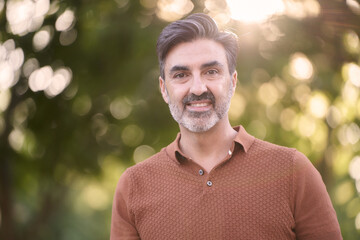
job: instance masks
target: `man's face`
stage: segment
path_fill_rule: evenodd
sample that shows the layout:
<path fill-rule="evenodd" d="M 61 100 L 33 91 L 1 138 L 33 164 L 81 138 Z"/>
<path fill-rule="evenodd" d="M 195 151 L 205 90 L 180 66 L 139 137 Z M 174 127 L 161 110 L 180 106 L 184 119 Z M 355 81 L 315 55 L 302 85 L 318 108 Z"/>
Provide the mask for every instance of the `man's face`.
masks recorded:
<path fill-rule="evenodd" d="M 237 75 L 236 71 L 230 75 L 226 58 L 225 50 L 222 45 L 212 40 L 204 39 L 200 39 L 190 42 L 182 43 L 174 47 L 168 54 L 165 61 L 165 80 L 160 77 L 160 86 L 163 98 L 168 105 L 173 118 L 182 126 L 192 132 L 204 132 L 209 130 L 220 121 L 228 121 L 227 113 L 230 105 L 230 101 L 236 86 Z"/>

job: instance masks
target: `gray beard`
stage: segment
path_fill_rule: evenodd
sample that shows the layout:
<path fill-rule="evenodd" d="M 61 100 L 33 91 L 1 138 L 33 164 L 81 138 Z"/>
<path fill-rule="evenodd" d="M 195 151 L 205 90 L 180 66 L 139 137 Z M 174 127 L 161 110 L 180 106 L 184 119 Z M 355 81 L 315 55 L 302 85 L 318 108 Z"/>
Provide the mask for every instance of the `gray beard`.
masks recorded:
<path fill-rule="evenodd" d="M 208 92 L 205 95 L 205 97 L 199 96 L 186 96 L 183 100 L 183 105 L 184 107 L 181 112 L 176 105 L 172 103 L 167 92 L 170 112 L 175 121 L 180 125 L 192 132 L 196 133 L 205 132 L 209 130 L 217 124 L 227 113 L 229 109 L 232 95 L 232 85 L 231 83 L 226 99 L 221 100 L 220 105 L 218 106 L 212 93 Z M 209 111 L 205 112 L 194 112 L 186 111 L 186 103 L 190 101 L 197 100 L 201 100 L 204 99 L 210 99 L 213 105 L 213 109 Z"/>

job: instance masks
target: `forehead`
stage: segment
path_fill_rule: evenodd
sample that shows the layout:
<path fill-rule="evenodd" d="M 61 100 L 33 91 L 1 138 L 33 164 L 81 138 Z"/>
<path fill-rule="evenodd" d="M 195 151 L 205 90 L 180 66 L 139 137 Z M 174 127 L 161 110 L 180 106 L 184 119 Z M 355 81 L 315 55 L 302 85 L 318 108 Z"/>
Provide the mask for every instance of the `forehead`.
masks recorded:
<path fill-rule="evenodd" d="M 193 68 L 200 67 L 202 64 L 214 61 L 216 61 L 227 67 L 226 52 L 223 46 L 219 43 L 213 40 L 205 39 L 199 39 L 194 41 L 181 43 L 172 48 L 167 55 L 165 62 L 165 71 L 170 68 L 177 65 L 186 66 Z"/>

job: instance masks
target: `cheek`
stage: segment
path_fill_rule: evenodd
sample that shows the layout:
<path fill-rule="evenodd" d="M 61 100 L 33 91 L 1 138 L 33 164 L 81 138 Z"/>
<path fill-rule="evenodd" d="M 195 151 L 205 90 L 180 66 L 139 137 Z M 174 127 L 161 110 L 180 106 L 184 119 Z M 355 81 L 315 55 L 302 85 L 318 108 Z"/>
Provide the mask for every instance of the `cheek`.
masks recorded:
<path fill-rule="evenodd" d="M 169 94 L 167 95 L 169 100 L 172 100 L 173 103 L 181 102 L 187 94 L 188 92 L 184 89 L 180 87 L 172 86 L 172 88 L 167 90 L 170 90 L 167 93 Z"/>

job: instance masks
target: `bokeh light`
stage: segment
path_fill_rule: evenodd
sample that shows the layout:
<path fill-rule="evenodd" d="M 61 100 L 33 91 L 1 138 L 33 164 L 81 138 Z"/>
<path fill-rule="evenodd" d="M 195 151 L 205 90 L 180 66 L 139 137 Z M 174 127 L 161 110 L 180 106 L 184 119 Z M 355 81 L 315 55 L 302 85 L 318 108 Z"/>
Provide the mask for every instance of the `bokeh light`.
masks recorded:
<path fill-rule="evenodd" d="M 24 144 L 25 136 L 24 132 L 20 129 L 19 128 L 15 128 L 10 134 L 8 138 L 9 143 L 12 148 L 16 151 L 19 152 Z"/>
<path fill-rule="evenodd" d="M 67 9 L 58 17 L 55 23 L 55 27 L 57 31 L 67 31 L 71 29 L 75 23 L 75 15 L 73 10 Z"/>
<path fill-rule="evenodd" d="M 358 213 L 355 219 L 355 225 L 356 229 L 360 230 L 360 213 Z"/>
<path fill-rule="evenodd" d="M 91 98 L 87 95 L 82 95 L 77 97 L 76 97 L 73 103 L 72 109 L 74 113 L 80 116 L 84 116 L 84 115 L 88 114 L 92 107 L 92 102 Z"/>
<path fill-rule="evenodd" d="M 332 128 L 336 128 L 342 121 L 342 117 L 341 113 L 337 107 L 335 106 L 331 106 L 328 110 L 328 112 L 326 118 L 327 124 Z"/>
<path fill-rule="evenodd" d="M 38 60 L 35 58 L 30 58 L 27 60 L 26 61 L 23 66 L 23 73 L 25 77 L 29 78 L 32 72 L 33 72 L 37 69 L 38 69 L 40 65 L 39 64 Z"/>
<path fill-rule="evenodd" d="M 290 59 L 289 66 L 289 73 L 295 78 L 299 80 L 308 80 L 312 78 L 314 71 L 313 65 L 310 60 L 309 60 L 305 54 L 298 52 L 292 55 Z"/>
<path fill-rule="evenodd" d="M 316 0 L 304 0 L 300 1 L 296 0 L 285 0 L 284 2 L 286 9 L 286 15 L 293 18 L 300 19 L 308 17 L 316 17 L 320 14 L 321 8 L 319 2 Z"/>
<path fill-rule="evenodd" d="M 326 95 L 320 92 L 314 92 L 308 103 L 308 110 L 312 116 L 316 117 L 317 118 L 324 118 L 326 115 L 328 111 L 329 105 L 329 100 L 326 96 Z"/>
<path fill-rule="evenodd" d="M 0 14 L 4 8 L 5 4 L 4 0 L 0 0 Z M 1 222 L 1 218 L 0 220 Z"/>
<path fill-rule="evenodd" d="M 0 114 L 5 111 L 8 107 L 10 103 L 11 97 L 11 92 L 8 90 L 4 90 L 6 91 L 0 91 Z"/>
<path fill-rule="evenodd" d="M 257 96 L 261 103 L 262 103 L 265 105 L 270 106 L 276 103 L 276 102 L 279 98 L 279 94 L 277 89 L 273 83 L 271 82 L 266 82 L 261 85 L 258 91 L 258 92 Z"/>
<path fill-rule="evenodd" d="M 0 45 L 0 91 L 8 89 L 15 85 L 18 81 L 20 76 L 20 72 L 19 70 L 22 65 L 24 61 L 24 54 L 22 48 L 15 48 L 15 43 L 13 39 L 9 39 Z"/>
<path fill-rule="evenodd" d="M 131 147 L 134 147 L 140 144 L 143 140 L 145 134 L 143 129 L 138 126 L 134 124 L 130 124 L 132 125 L 127 125 L 123 130 L 121 136 L 121 138 L 124 144 Z"/>
<path fill-rule="evenodd" d="M 177 20 L 181 18 L 192 11 L 194 7 L 194 4 L 189 0 L 158 0 L 157 3 L 157 11 L 156 13 L 159 18 L 169 22 Z"/>
<path fill-rule="evenodd" d="M 127 118 L 130 114 L 132 110 L 132 106 L 130 102 L 127 98 L 119 97 L 121 98 L 117 98 L 111 102 L 110 107 L 110 112 L 114 118 L 118 119 L 119 120 Z"/>
<path fill-rule="evenodd" d="M 54 72 L 50 66 L 45 66 L 32 72 L 29 78 L 29 85 L 30 89 L 34 92 L 40 91 L 44 91 L 48 97 L 53 97 L 61 93 L 69 84 L 72 78 L 72 71 L 68 68 L 63 67 L 58 69 Z"/>
<path fill-rule="evenodd" d="M 134 152 L 133 157 L 135 163 L 137 163 L 141 162 L 146 159 L 155 154 L 157 152 L 150 146 L 146 145 L 142 145 L 138 147 L 137 147 Z"/>
<path fill-rule="evenodd" d="M 353 196 L 354 194 L 354 186 L 352 182 L 348 180 L 341 183 L 336 187 L 335 192 L 335 202 L 342 205 L 349 201 Z"/>
<path fill-rule="evenodd" d="M 80 193 L 80 200 L 91 208 L 95 210 L 102 210 L 106 209 L 109 204 L 110 204 L 112 199 L 111 198 L 106 190 L 101 185 L 97 184 L 90 184 L 84 188 Z"/>
<path fill-rule="evenodd" d="M 316 124 L 314 118 L 308 115 L 301 115 L 298 121 L 298 131 L 300 135 L 301 136 L 305 137 L 309 137 L 313 135 L 316 129 Z"/>
<path fill-rule="evenodd" d="M 351 10 L 356 14 L 360 15 L 360 5 L 358 1 L 354 0 L 346 0 L 346 3 Z"/>
<path fill-rule="evenodd" d="M 360 180 L 360 156 L 355 156 L 351 161 L 349 165 L 349 173 L 351 177 L 355 180 Z"/>
<path fill-rule="evenodd" d="M 33 41 L 33 47 L 35 51 L 40 51 L 44 49 L 50 42 L 53 36 L 54 32 L 53 27 L 51 26 L 44 26 L 39 31 L 34 34 Z"/>
<path fill-rule="evenodd" d="M 6 15 L 8 22 L 10 30 L 13 34 L 17 35 L 22 36 L 30 32 L 35 31 L 40 28 L 43 23 L 45 16 L 49 10 L 50 4 L 49 0 L 39 0 L 35 1 L 27 0 L 9 0 L 7 2 Z"/>
<path fill-rule="evenodd" d="M 72 45 L 70 44 L 74 43 L 77 38 L 77 30 L 73 28 L 67 31 L 63 31 L 61 32 L 59 37 L 59 41 L 61 45 L 65 46 Z"/>
<path fill-rule="evenodd" d="M 244 112 L 246 107 L 246 100 L 240 93 L 236 92 L 235 93 L 231 100 L 231 103 L 229 111 L 229 118 L 234 121 L 240 118 Z"/>
<path fill-rule="evenodd" d="M 244 0 L 226 0 L 227 3 L 233 19 L 245 22 L 260 22 L 265 20 L 271 16 L 277 14 L 282 14 L 285 9 L 284 2 L 281 0 L 254 0 L 250 1 Z"/>
<path fill-rule="evenodd" d="M 105 135 L 108 130 L 109 124 L 108 125 L 108 121 L 106 118 L 103 114 L 98 113 L 92 117 L 92 119 L 91 128 L 93 133 L 96 137 L 99 142 L 99 138 L 100 138 Z"/>
<path fill-rule="evenodd" d="M 282 128 L 288 131 L 291 131 L 295 129 L 296 125 L 296 115 L 297 117 L 296 111 L 290 108 L 286 108 L 281 111 L 280 118 L 280 123 Z"/>
<path fill-rule="evenodd" d="M 338 131 L 337 133 L 338 139 L 343 146 L 346 146 L 350 144 L 354 145 L 355 144 L 359 141 L 360 137 L 360 130 L 359 126 L 355 123 L 349 123 L 351 124 L 346 124 L 341 126 Z"/>
<path fill-rule="evenodd" d="M 53 72 L 52 68 L 49 66 L 45 66 L 41 68 L 36 70 L 33 72 L 32 73 L 29 78 L 29 86 L 30 88 L 33 92 L 42 91 L 44 90 L 50 85 Z"/>
<path fill-rule="evenodd" d="M 352 30 L 349 30 L 344 33 L 344 35 L 343 40 L 345 49 L 350 53 L 352 54 L 356 54 L 360 53 L 360 42 L 359 37 L 356 32 Z"/>
<path fill-rule="evenodd" d="M 355 63 L 348 63 L 344 65 L 342 69 L 342 73 L 344 80 L 349 81 L 355 86 L 358 87 L 360 87 L 360 66 Z"/>

